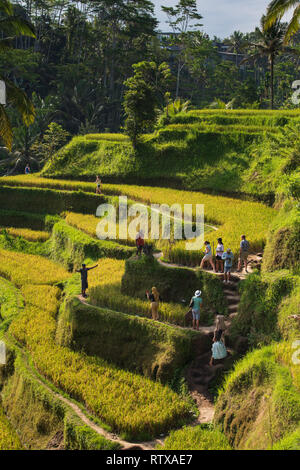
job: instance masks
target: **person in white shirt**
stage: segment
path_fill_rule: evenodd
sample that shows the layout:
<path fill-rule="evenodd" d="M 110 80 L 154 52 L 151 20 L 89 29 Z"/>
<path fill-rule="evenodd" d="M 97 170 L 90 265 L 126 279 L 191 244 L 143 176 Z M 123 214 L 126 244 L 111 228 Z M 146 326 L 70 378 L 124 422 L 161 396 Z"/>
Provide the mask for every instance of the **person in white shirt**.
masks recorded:
<path fill-rule="evenodd" d="M 204 256 L 202 260 L 200 265 L 200 269 L 203 269 L 204 263 L 207 262 L 211 265 L 214 272 L 215 272 L 215 267 L 213 262 L 212 251 L 210 244 L 208 241 L 205 241 L 205 251 Z"/>
<path fill-rule="evenodd" d="M 227 356 L 227 351 L 225 346 L 221 339 L 222 334 L 222 330 L 217 330 L 214 335 L 212 349 L 212 356 L 210 362 L 210 366 L 212 366 L 223 362 L 223 361 Z"/>
<path fill-rule="evenodd" d="M 224 264 L 222 258 L 224 251 L 224 246 L 222 240 L 222 238 L 218 238 L 218 242 L 216 250 L 216 272 L 220 272 L 223 273 L 224 268 Z"/>

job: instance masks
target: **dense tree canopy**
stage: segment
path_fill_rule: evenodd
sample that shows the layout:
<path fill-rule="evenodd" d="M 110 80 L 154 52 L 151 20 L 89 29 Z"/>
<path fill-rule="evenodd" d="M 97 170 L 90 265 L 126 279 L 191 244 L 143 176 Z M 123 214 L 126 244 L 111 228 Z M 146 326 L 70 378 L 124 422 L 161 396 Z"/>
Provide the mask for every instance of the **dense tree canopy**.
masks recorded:
<path fill-rule="evenodd" d="M 27 96 L 35 103 L 36 122 L 28 121 L 24 125 L 10 103 L 5 109 L 6 122 L 10 121 L 14 132 L 13 149 L 28 154 L 32 145 L 41 140 L 49 124 L 55 122 L 72 135 L 109 131 L 114 132 L 123 129 L 127 115 L 124 99 L 129 93 L 134 64 L 145 63 L 166 64 L 172 73 L 167 88 L 155 103 L 155 109 L 162 109 L 167 105 L 164 94 L 167 90 L 171 103 L 177 98 L 190 102 L 190 106 L 203 108 L 220 103 L 228 104 L 232 107 L 276 108 L 294 106 L 290 100 L 292 93 L 291 85 L 299 76 L 299 59 L 282 46 L 283 36 L 276 40 L 280 44 L 275 53 L 276 58 L 270 66 L 270 55 L 262 53 L 263 32 L 259 28 L 247 35 L 235 30 L 228 39 L 211 38 L 201 31 L 205 21 L 194 0 L 179 0 L 172 9 L 162 1 L 162 9 L 169 24 L 169 33 L 160 33 L 152 1 L 146 0 L 15 0 L 9 23 L 13 32 L 8 31 L 8 14 L 3 8 L 1 15 L 7 23 L 0 42 L 0 76 L 5 76 L 9 86 L 18 88 L 23 97 Z M 297 32 L 292 38 L 294 50 L 300 50 L 300 36 Z M 285 25 L 280 24 L 277 19 L 275 27 L 285 30 Z M 154 119 L 150 118 L 146 127 L 150 129 Z M 254 58 L 246 63 L 242 60 L 249 57 Z M 2 0 L 2 5 L 8 5 L 8 0 Z M 20 19 L 25 29 L 20 29 Z"/>

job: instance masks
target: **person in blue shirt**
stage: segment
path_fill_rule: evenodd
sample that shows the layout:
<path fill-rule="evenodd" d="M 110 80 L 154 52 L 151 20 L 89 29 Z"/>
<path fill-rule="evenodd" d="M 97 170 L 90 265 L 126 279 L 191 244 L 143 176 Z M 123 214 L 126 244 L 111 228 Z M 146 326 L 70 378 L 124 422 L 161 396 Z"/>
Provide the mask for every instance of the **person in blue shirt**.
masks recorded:
<path fill-rule="evenodd" d="M 197 290 L 192 298 L 190 303 L 190 307 L 192 307 L 193 323 L 193 329 L 195 329 L 199 330 L 200 312 L 201 309 L 203 305 L 202 302 L 201 291 Z"/>
<path fill-rule="evenodd" d="M 225 283 L 229 283 L 230 281 L 230 273 L 232 269 L 234 256 L 230 248 L 229 247 L 223 255 L 222 254 L 222 258 L 224 261 L 224 278 L 223 282 Z"/>
<path fill-rule="evenodd" d="M 221 339 L 222 334 L 222 330 L 216 330 L 214 335 L 212 349 L 212 356 L 210 362 L 210 366 L 216 365 L 217 364 L 227 357 L 227 351 L 225 346 Z"/>
<path fill-rule="evenodd" d="M 243 268 L 243 264 L 245 267 L 245 271 L 247 274 L 247 262 L 249 254 L 250 245 L 245 235 L 241 235 L 240 249 L 238 267 L 238 272 L 242 271 Z"/>

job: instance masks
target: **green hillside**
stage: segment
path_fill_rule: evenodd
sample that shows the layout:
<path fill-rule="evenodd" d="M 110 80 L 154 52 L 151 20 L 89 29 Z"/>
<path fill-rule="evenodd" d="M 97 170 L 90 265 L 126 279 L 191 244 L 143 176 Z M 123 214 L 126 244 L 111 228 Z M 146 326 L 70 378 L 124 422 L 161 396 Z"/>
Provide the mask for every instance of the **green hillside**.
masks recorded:
<path fill-rule="evenodd" d="M 198 110 L 177 114 L 166 123 L 162 121 L 161 126 L 153 134 L 143 136 L 135 152 L 127 137 L 121 134 L 91 134 L 75 137 L 48 162 L 42 172 L 43 176 L 52 177 L 93 180 L 96 174 L 100 174 L 105 182 L 134 183 L 197 190 L 208 190 L 217 192 L 244 193 L 269 200 L 273 200 L 280 172 L 287 158 L 283 154 L 281 158 L 269 162 L 267 168 L 259 168 L 259 159 L 257 153 L 257 144 L 268 145 L 269 139 L 278 134 L 286 126 L 297 126 L 300 122 L 300 111 Z"/>
<path fill-rule="evenodd" d="M 126 136 L 105 134 L 76 137 L 49 162 L 42 174 L 22 175 L 0 178 L 0 298 L 1 304 L 0 337 L 7 345 L 8 363 L 0 368 L 1 407 L 0 420 L 3 425 L 0 447 L 46 449 L 58 438 L 63 449 L 116 449 L 125 445 L 122 439 L 137 441 L 150 440 L 165 435 L 165 442 L 157 442 L 157 450 L 254 449 L 299 449 L 300 377 L 293 344 L 300 336 L 300 324 L 292 315 L 300 315 L 299 164 L 299 112 L 193 111 L 177 116 L 153 135 L 144 136 L 135 155 Z M 222 235 L 226 247 L 231 246 L 237 260 L 241 233 L 246 233 L 251 243 L 251 256 L 263 252 L 263 264 L 238 283 L 238 304 L 225 340 L 232 353 L 224 370 L 208 381 L 206 391 L 216 399 L 214 419 L 204 425 L 201 420 L 202 405 L 197 405 L 186 374 L 201 357 L 197 378 L 208 368 L 215 315 L 222 312 L 229 321 L 232 309 L 226 288 L 214 274 L 198 269 L 204 250 L 186 251 L 184 240 L 173 244 L 152 240 L 155 253 L 162 251 L 164 266 L 151 256 L 137 259 L 133 240 L 98 240 L 96 209 L 100 203 L 111 203 L 118 210 L 118 195 L 128 196 L 129 206 L 136 200 L 146 204 L 205 204 L 205 235 L 213 243 Z M 204 306 L 200 322 L 201 332 L 191 331 L 186 317 L 187 303 L 195 289 L 202 289 Z M 160 324 L 152 320 L 144 290 L 157 286 L 163 299 L 159 307 Z M 89 265 L 98 265 L 89 275 L 88 299 L 80 298 L 80 274 L 76 271 L 84 261 Z M 101 196 L 95 194 L 95 169 L 99 170 L 104 183 Z M 72 402 L 85 415 L 85 422 L 72 407 Z M 244 193 L 265 201 L 250 200 L 238 193 Z M 209 186 L 205 186 L 198 175 L 204 175 Z M 95 423 L 106 435 L 94 430 Z M 193 188 L 192 177 L 198 186 Z"/>

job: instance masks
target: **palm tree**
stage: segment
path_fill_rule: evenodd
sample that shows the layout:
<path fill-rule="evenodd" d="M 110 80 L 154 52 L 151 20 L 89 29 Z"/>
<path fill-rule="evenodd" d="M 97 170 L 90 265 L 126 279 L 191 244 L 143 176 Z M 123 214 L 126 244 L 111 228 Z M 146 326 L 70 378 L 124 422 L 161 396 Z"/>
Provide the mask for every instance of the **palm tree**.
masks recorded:
<path fill-rule="evenodd" d="M 271 105 L 271 109 L 274 109 L 274 65 L 276 56 L 278 56 L 280 52 L 285 51 L 293 53 L 297 51 L 284 45 L 284 41 L 286 29 L 282 23 L 277 19 L 270 27 L 266 28 L 266 18 L 264 15 L 261 20 L 261 27 L 255 29 L 256 37 L 258 38 L 256 42 L 250 42 L 250 54 L 241 62 L 243 63 L 251 61 L 255 61 L 260 58 L 266 57 L 268 61 L 270 69 L 270 83 Z"/>
<path fill-rule="evenodd" d="M 246 42 L 245 37 L 243 33 L 239 31 L 234 31 L 234 32 L 226 42 L 230 47 L 230 52 L 234 52 L 236 55 L 236 66 L 238 66 L 238 55 L 241 54 L 246 45 Z"/>
<path fill-rule="evenodd" d="M 3 37 L 0 41 L 0 51 L 9 48 L 14 37 L 21 35 L 35 37 L 34 31 L 32 25 L 25 20 L 15 15 L 13 7 L 9 0 L 0 0 L 0 35 Z M 34 108 L 31 102 L 25 93 L 20 89 L 10 80 L 5 76 L 0 76 L 0 81 L 2 85 L 2 89 L 6 97 L 6 104 L 16 108 L 21 115 L 23 122 L 27 125 L 31 124 L 34 120 Z M 11 150 L 12 146 L 13 135 L 12 126 L 8 115 L 4 107 L 4 103 L 0 104 L 0 137 L 8 149 Z"/>
<path fill-rule="evenodd" d="M 286 30 L 285 37 L 285 44 L 288 43 L 292 35 L 296 33 L 299 29 L 300 17 L 300 0 L 272 0 L 268 8 L 266 18 L 266 27 L 272 26 L 276 21 L 281 20 L 285 13 L 286 13 L 291 9 L 295 7 L 292 18 L 289 23 Z"/>

